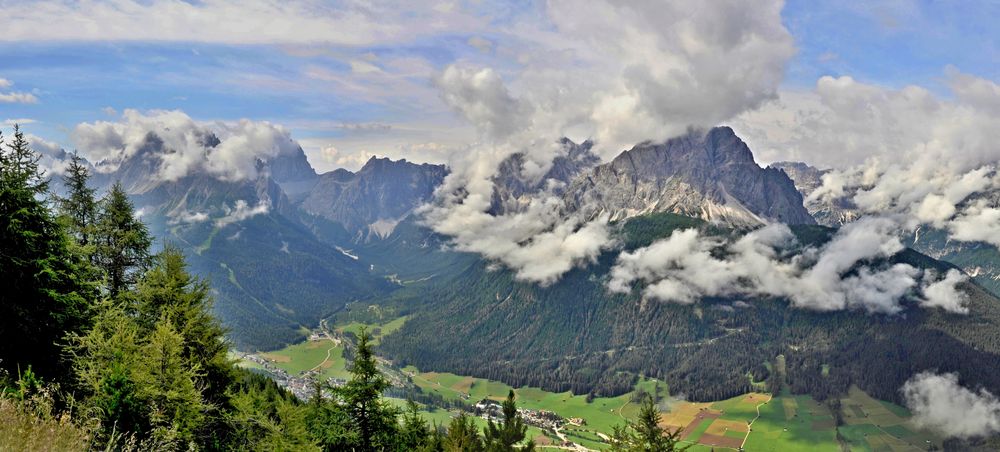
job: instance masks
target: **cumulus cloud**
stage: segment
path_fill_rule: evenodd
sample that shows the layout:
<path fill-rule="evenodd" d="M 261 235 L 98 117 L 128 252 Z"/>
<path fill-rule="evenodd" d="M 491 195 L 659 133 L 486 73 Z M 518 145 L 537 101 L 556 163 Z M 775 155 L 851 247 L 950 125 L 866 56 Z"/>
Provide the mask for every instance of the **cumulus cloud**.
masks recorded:
<path fill-rule="evenodd" d="M 47 177 L 58 177 L 64 174 L 69 164 L 69 159 L 70 155 L 58 144 L 54 142 L 46 140 L 33 134 L 25 133 L 25 138 L 28 142 L 31 149 L 38 153 L 40 158 L 38 163 L 40 168 Z M 17 124 L 24 124 L 22 121 Z"/>
<path fill-rule="evenodd" d="M 926 278 L 922 271 L 907 264 L 874 264 L 901 251 L 903 246 L 895 235 L 896 223 L 886 218 L 867 218 L 843 227 L 829 242 L 820 247 L 804 247 L 798 244 L 790 229 L 783 224 L 772 224 L 732 241 L 703 236 L 697 229 L 675 230 L 671 236 L 634 251 L 621 253 L 611 272 L 607 287 L 611 292 L 629 293 L 637 282 L 643 282 L 643 297 L 687 305 L 707 296 L 751 295 L 787 298 L 794 307 L 823 311 L 859 309 L 872 313 L 894 314 L 903 310 L 900 301 L 925 284 L 923 305 L 940 307 L 950 311 L 964 313 L 964 299 L 955 292 L 954 285 L 964 279 L 960 273 L 949 273 L 941 282 Z"/>
<path fill-rule="evenodd" d="M 982 241 L 1000 247 L 1000 208 L 990 206 L 986 200 L 976 200 L 948 225 L 952 238 L 964 241 Z"/>
<path fill-rule="evenodd" d="M 969 309 L 965 306 L 968 300 L 968 295 L 964 292 L 957 288 L 957 284 L 967 281 L 969 278 L 956 269 L 950 269 L 942 279 L 927 285 L 924 289 L 924 299 L 920 302 L 921 306 L 930 307 L 938 307 L 949 312 L 961 314 L 967 314 Z"/>
<path fill-rule="evenodd" d="M 535 183 L 551 166 L 553 159 L 565 152 L 556 142 L 563 136 L 594 138 L 597 151 L 608 157 L 640 141 L 665 139 L 695 126 L 712 126 L 774 97 L 788 59 L 795 53 L 791 37 L 780 21 L 781 1 L 750 4 L 726 1 L 703 2 L 697 5 L 682 1 L 617 3 L 604 0 L 590 0 L 583 3 L 557 0 L 546 3 L 544 17 L 520 21 L 500 31 L 515 38 L 497 45 L 496 53 L 517 54 L 518 69 L 510 72 L 465 61 L 447 66 L 434 80 L 445 103 L 476 127 L 480 139 L 449 161 L 452 170 L 433 204 L 424 210 L 426 222 L 437 232 L 451 236 L 457 249 L 477 252 L 513 268 L 521 279 L 550 282 L 577 264 L 591 260 L 611 243 L 604 217 L 588 222 L 576 217 L 561 217 L 559 201 L 549 190 L 543 190 L 516 212 L 488 215 L 493 188 L 492 178 L 502 160 L 515 153 L 523 153 L 522 177 Z"/>
<path fill-rule="evenodd" d="M 997 176 L 997 162 L 1000 158 L 1000 118 L 996 109 L 1000 104 L 1000 88 L 996 83 L 950 68 L 945 72 L 954 99 L 943 99 L 918 86 L 889 89 L 860 82 L 850 77 L 822 77 L 817 83 L 814 92 L 783 92 L 780 100 L 738 117 L 733 124 L 753 147 L 762 161 L 801 160 L 817 165 L 835 167 L 823 177 L 823 185 L 808 197 L 807 203 L 830 203 L 839 198 L 849 198 L 863 214 L 893 214 L 905 216 L 900 225 L 907 231 L 925 224 L 950 231 L 953 239 L 995 241 L 999 218 L 994 211 L 998 207 L 973 198 L 975 194 L 1000 189 L 1000 180 Z"/>
<path fill-rule="evenodd" d="M 233 123 L 199 123 L 179 110 L 143 112 L 126 109 L 118 122 L 101 121 L 78 124 L 72 134 L 73 140 L 83 155 L 93 162 L 99 171 L 108 172 L 116 170 L 122 163 L 140 152 L 151 152 L 159 162 L 157 176 L 163 180 L 174 181 L 195 171 L 204 171 L 222 180 L 239 180 L 256 177 L 258 159 L 265 160 L 297 152 L 300 148 L 283 127 L 266 122 L 243 120 Z"/>
<path fill-rule="evenodd" d="M 907 406 L 913 413 L 912 423 L 919 428 L 930 429 L 950 437 L 966 438 L 985 436 L 1000 432 L 1000 400 L 994 395 L 984 389 L 975 392 L 959 384 L 959 375 L 952 373 L 937 374 L 930 372 L 923 372 L 914 376 L 905 383 L 902 390 Z"/>
<path fill-rule="evenodd" d="M 214 223 L 216 227 L 221 228 L 235 223 L 240 222 L 258 215 L 267 214 L 270 210 L 269 204 L 263 200 L 257 205 L 251 208 L 247 201 L 241 199 L 236 201 L 232 207 L 226 205 L 222 207 L 225 213 L 223 217 L 216 219 Z"/>

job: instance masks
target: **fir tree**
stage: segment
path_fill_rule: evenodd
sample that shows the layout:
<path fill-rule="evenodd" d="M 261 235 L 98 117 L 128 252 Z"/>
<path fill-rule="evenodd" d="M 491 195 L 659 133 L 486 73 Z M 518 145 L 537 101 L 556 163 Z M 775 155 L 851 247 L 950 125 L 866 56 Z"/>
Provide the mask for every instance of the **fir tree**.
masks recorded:
<path fill-rule="evenodd" d="M 691 445 L 682 447 L 678 445 L 681 438 L 681 429 L 666 431 L 659 426 L 660 414 L 652 397 L 644 397 L 637 422 L 627 422 L 625 426 L 615 426 L 611 439 L 611 446 L 610 450 L 624 452 L 671 452 L 687 450 Z"/>
<path fill-rule="evenodd" d="M 353 425 L 358 435 L 358 448 L 363 451 L 383 450 L 391 447 L 395 439 L 397 428 L 397 411 L 380 398 L 383 392 L 389 387 L 389 383 L 379 371 L 369 343 L 370 337 L 367 331 L 362 329 L 359 335 L 357 347 L 351 370 L 352 378 L 343 387 L 339 388 L 338 394 L 343 400 Z"/>
<path fill-rule="evenodd" d="M 70 241 L 43 201 L 47 184 L 37 164 L 39 157 L 30 150 L 22 133 L 15 127 L 14 140 L 8 145 L 0 144 L 0 252 L 0 273 L 3 277 L 4 288 L 0 292 L 0 365 L 15 373 L 18 367 L 26 368 L 29 364 L 44 377 L 62 376 L 69 372 L 69 365 L 63 358 L 63 345 L 67 334 L 84 330 L 89 324 L 90 308 L 94 294 L 87 282 L 85 263 L 70 250 Z"/>
<path fill-rule="evenodd" d="M 484 451 L 483 443 L 478 433 L 478 430 L 472 418 L 463 413 L 450 422 L 447 435 L 444 441 L 444 449 L 449 452 L 480 452 Z"/>
<path fill-rule="evenodd" d="M 426 420 L 423 419 L 419 413 L 417 404 L 412 400 L 407 400 L 407 409 L 403 416 L 402 425 L 400 435 L 400 442 L 399 447 L 403 450 L 419 450 L 425 447 L 429 441 L 431 432 Z"/>
<path fill-rule="evenodd" d="M 91 244 L 93 230 L 96 225 L 98 207 L 95 194 L 96 190 L 89 186 L 90 172 L 77 153 L 73 153 L 66 173 L 62 178 L 68 194 L 59 200 L 59 206 L 62 214 L 67 220 L 67 232 L 76 239 L 81 246 L 86 247 Z"/>
<path fill-rule="evenodd" d="M 515 400 L 514 390 L 510 390 L 507 398 L 502 404 L 503 422 L 498 425 L 490 419 L 484 431 L 485 441 L 485 447 L 487 451 L 494 452 L 506 452 L 515 450 L 515 445 L 524 439 L 527 430 L 527 426 L 517 410 Z M 530 441 L 523 450 L 530 451 L 534 450 L 534 444 Z"/>
<path fill-rule="evenodd" d="M 138 390 L 138 395 L 148 406 L 152 428 L 151 434 L 158 444 L 190 444 L 194 438 L 195 431 L 200 427 L 207 407 L 195 382 L 200 370 L 197 366 L 190 366 L 183 357 L 183 337 L 176 331 L 168 317 L 159 322 L 140 352 L 139 360 L 133 372 Z"/>
<path fill-rule="evenodd" d="M 141 272 L 150 262 L 150 249 L 152 242 L 146 227 L 135 215 L 133 206 L 120 182 L 116 182 L 102 201 L 102 209 L 96 231 L 97 261 L 105 270 L 108 276 L 108 292 L 114 298 L 122 291 L 131 287 Z"/>

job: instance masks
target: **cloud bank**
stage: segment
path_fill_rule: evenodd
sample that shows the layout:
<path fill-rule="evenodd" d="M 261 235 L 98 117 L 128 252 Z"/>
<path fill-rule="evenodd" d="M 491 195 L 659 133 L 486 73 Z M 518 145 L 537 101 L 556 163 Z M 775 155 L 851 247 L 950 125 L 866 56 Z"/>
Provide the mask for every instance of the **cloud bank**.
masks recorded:
<path fill-rule="evenodd" d="M 904 248 L 896 235 L 897 224 L 886 218 L 866 218 L 845 226 L 828 242 L 820 247 L 800 246 L 791 230 L 783 224 L 772 224 L 730 242 L 714 237 L 704 237 L 697 229 L 675 230 L 670 237 L 633 251 L 621 253 L 611 272 L 607 287 L 610 292 L 629 293 L 637 282 L 644 282 L 642 292 L 644 298 L 684 304 L 693 303 L 702 297 L 742 295 L 781 297 L 789 300 L 793 307 L 822 311 L 858 309 L 873 313 L 894 314 L 904 310 L 900 302 L 905 297 L 923 292 L 922 306 L 939 308 L 955 314 L 967 314 L 966 296 L 954 287 L 966 278 L 954 269 L 941 279 L 907 264 L 874 263 L 894 255 Z"/>
<path fill-rule="evenodd" d="M 205 42 L 233 44 L 330 44 L 354 46 L 392 44 L 438 33 L 472 31 L 485 27 L 482 17 L 458 7 L 449 7 L 447 3 L 388 1 L 330 3 L 318 0 L 279 2 L 260 0 L 210 0 L 195 2 L 168 0 L 137 1 L 133 0 L 95 0 L 83 1 L 50 0 L 40 1 L 8 2 L 4 4 L 5 16 L 18 19 L 5 22 L 0 41 L 32 40 L 37 41 L 150 41 Z"/>
<path fill-rule="evenodd" d="M 1000 84 L 949 68 L 944 72 L 953 99 L 943 99 L 918 86 L 908 86 L 895 90 L 859 82 L 850 77 L 821 77 L 814 92 L 783 93 L 781 100 L 737 118 L 735 124 L 763 161 L 779 159 L 805 161 L 810 164 L 835 167 L 823 177 L 823 185 L 810 195 L 806 202 L 831 203 L 838 198 L 849 198 L 863 214 L 895 214 L 906 218 L 900 225 L 907 231 L 926 224 L 949 231 L 952 239 L 1000 244 L 1000 215 L 998 199 L 980 196 L 1000 189 L 997 165 L 1000 157 L 1000 114 Z"/>
<path fill-rule="evenodd" d="M 221 180 L 234 181 L 257 177 L 257 160 L 266 160 L 299 152 L 300 148 L 283 127 L 264 122 L 241 120 L 235 123 L 198 123 L 181 111 L 155 111 L 144 113 L 131 109 L 125 110 L 118 122 L 102 121 L 78 124 L 73 132 L 72 138 L 79 151 L 102 172 L 116 171 L 121 164 L 142 152 L 151 152 L 158 163 L 156 176 L 165 181 L 175 181 L 193 172 L 203 171 Z"/>
<path fill-rule="evenodd" d="M 1000 432 L 1000 399 L 984 389 L 973 391 L 959 384 L 959 375 L 952 373 L 937 374 L 930 372 L 922 372 L 909 379 L 902 388 L 907 407 L 913 412 L 912 422 L 916 427 L 930 429 L 950 437 L 966 438 L 985 436 Z"/>

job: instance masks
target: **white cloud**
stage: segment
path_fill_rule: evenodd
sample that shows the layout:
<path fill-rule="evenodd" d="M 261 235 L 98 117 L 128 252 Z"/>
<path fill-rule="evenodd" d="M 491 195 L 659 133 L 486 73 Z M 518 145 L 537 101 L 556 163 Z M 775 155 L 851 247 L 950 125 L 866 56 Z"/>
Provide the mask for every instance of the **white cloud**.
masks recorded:
<path fill-rule="evenodd" d="M 499 75 L 490 68 L 476 69 L 451 65 L 435 81 L 440 88 L 444 102 L 454 108 L 485 133 L 489 139 L 505 139 L 516 133 L 524 130 L 530 124 L 531 106 L 513 98 Z"/>
<path fill-rule="evenodd" d="M 195 224 L 205 222 L 210 219 L 208 214 L 204 212 L 193 212 L 184 210 L 177 212 L 173 212 L 169 215 L 170 219 L 167 223 L 172 225 L 183 224 Z"/>
<path fill-rule="evenodd" d="M 938 374 L 930 372 L 923 372 L 914 376 L 906 382 L 902 389 L 908 407 L 913 413 L 912 423 L 919 428 L 930 429 L 950 437 L 969 438 L 989 435 L 1000 432 L 1000 400 L 994 395 L 984 389 L 975 392 L 959 384 L 958 375 L 953 373 Z"/>
<path fill-rule="evenodd" d="M 75 143 L 82 154 L 95 164 L 99 171 L 107 172 L 114 171 L 124 161 L 141 151 L 152 151 L 159 160 L 158 177 L 167 181 L 176 180 L 195 171 L 204 171 L 222 180 L 238 180 L 257 177 L 257 159 L 264 160 L 296 152 L 300 148 L 283 127 L 266 122 L 243 120 L 233 123 L 199 123 L 179 110 L 142 112 L 130 109 L 125 111 L 118 122 L 101 121 L 78 124 L 72 134 Z"/>
<path fill-rule="evenodd" d="M 246 201 L 241 199 L 236 201 L 232 208 L 226 205 L 222 206 L 225 213 L 223 217 L 216 219 L 214 223 L 216 227 L 221 228 L 253 217 L 259 215 L 266 214 L 271 210 L 269 205 L 266 201 L 262 201 L 257 205 L 251 208 Z"/>
<path fill-rule="evenodd" d="M 921 301 L 921 305 L 927 307 L 938 307 L 948 312 L 963 314 L 968 314 L 968 308 L 965 306 L 968 300 L 968 295 L 956 287 L 957 284 L 967 281 L 969 278 L 956 269 L 950 269 L 942 279 L 926 286 L 923 291 L 925 299 Z"/>
<path fill-rule="evenodd" d="M 823 311 L 858 309 L 873 313 L 895 314 L 902 310 L 901 300 L 925 283 L 923 306 L 934 306 L 962 314 L 962 298 L 955 293 L 954 284 L 961 281 L 961 274 L 950 274 L 942 280 L 932 282 L 918 269 L 906 264 L 872 266 L 874 261 L 890 257 L 904 248 L 894 233 L 898 226 L 892 219 L 869 217 L 845 226 L 827 243 L 820 247 L 798 247 L 793 235 L 786 225 L 772 224 L 730 242 L 703 236 L 695 229 L 679 230 L 647 247 L 620 254 L 610 274 L 608 289 L 613 292 L 629 293 L 636 282 L 644 282 L 643 296 L 651 299 L 688 304 L 707 296 L 756 295 L 788 298 L 793 307 Z"/>
<path fill-rule="evenodd" d="M 8 93 L 0 93 L 0 103 L 12 103 L 33 104 L 38 102 L 37 97 L 30 93 L 18 92 L 10 92 Z"/>
<path fill-rule="evenodd" d="M 34 94 L 23 92 L 15 92 L 0 92 L 0 103 L 10 103 L 33 104 L 38 103 L 38 99 Z M 14 83 L 10 79 L 0 78 L 0 89 L 6 89 L 12 87 Z"/>
<path fill-rule="evenodd" d="M 1000 180 L 996 176 L 997 163 L 1000 159 L 1000 118 L 995 107 L 1000 106 L 1000 88 L 996 83 L 948 68 L 946 75 L 955 99 L 940 99 L 922 87 L 908 86 L 895 90 L 859 82 L 850 77 L 823 77 L 817 83 L 815 91 L 783 93 L 780 100 L 738 117 L 733 124 L 750 144 L 761 161 L 799 160 L 836 169 L 823 177 L 823 184 L 806 201 L 824 203 L 843 197 L 851 198 L 863 214 L 902 214 L 901 228 L 908 231 L 924 223 L 951 231 L 954 239 L 995 241 L 1000 219 L 993 211 L 997 206 L 970 200 L 971 195 L 1000 188 Z"/>
<path fill-rule="evenodd" d="M 7 41 L 106 41 L 110 40 L 204 42 L 235 44 L 265 44 L 269 43 L 308 44 L 320 43 L 351 46 L 376 45 L 410 41 L 414 39 L 439 33 L 457 33 L 479 29 L 485 26 L 482 16 L 461 8 L 444 11 L 424 2 L 383 1 L 330 3 L 318 0 L 275 2 L 263 0 L 208 0 L 200 2 L 186 2 L 170 0 L 137 1 L 133 0 L 96 0 L 81 2 L 58 1 L 28 1 L 5 4 L 5 15 L 18 19 L 6 22 L 0 40 Z"/>
<path fill-rule="evenodd" d="M 69 164 L 69 156 L 63 148 L 63 147 L 56 143 L 31 134 L 25 134 L 25 137 L 28 142 L 31 149 L 40 154 L 39 167 L 43 170 L 47 177 L 58 177 L 64 174 Z M 21 122 L 18 124 L 25 124 Z"/>
<path fill-rule="evenodd" d="M 8 126 L 18 125 L 22 126 L 24 125 L 36 123 L 37 121 L 33 119 L 27 118 L 16 118 L 12 119 L 7 119 L 2 122 Z"/>
<path fill-rule="evenodd" d="M 964 241 L 983 241 L 1000 247 L 1000 208 L 990 206 L 986 200 L 976 200 L 948 225 L 952 238 Z"/>

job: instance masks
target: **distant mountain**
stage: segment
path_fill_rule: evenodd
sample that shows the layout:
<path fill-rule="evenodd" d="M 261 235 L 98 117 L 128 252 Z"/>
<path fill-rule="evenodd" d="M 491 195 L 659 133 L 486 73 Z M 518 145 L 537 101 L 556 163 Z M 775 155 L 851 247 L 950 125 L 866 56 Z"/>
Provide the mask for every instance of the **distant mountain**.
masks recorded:
<path fill-rule="evenodd" d="M 904 242 L 914 249 L 931 257 L 956 265 L 973 278 L 976 282 L 996 296 L 1000 296 L 1000 251 L 994 246 L 987 243 L 975 243 L 952 241 L 948 239 L 948 232 L 930 227 L 924 226 L 904 236 Z M 833 227 L 838 227 L 858 219 L 863 215 L 851 199 L 853 193 L 846 196 L 828 201 L 806 201 L 805 206 L 820 224 Z M 778 162 L 770 165 L 786 172 L 806 199 L 818 188 L 822 185 L 822 176 L 830 170 L 821 170 L 802 162 Z M 1000 193 L 979 193 L 966 202 L 972 202 L 981 198 L 990 198 L 994 205 L 1000 203 Z"/>
<path fill-rule="evenodd" d="M 802 204 L 802 196 L 784 171 L 773 168 L 762 168 L 757 165 L 748 146 L 728 127 L 717 127 L 706 132 L 693 130 L 687 134 L 661 143 L 642 143 L 623 153 L 610 162 L 596 166 L 576 177 L 566 191 L 565 198 L 568 210 L 582 212 L 590 218 L 607 213 L 612 220 L 621 220 L 649 213 L 670 212 L 735 226 L 750 227 L 773 221 L 795 224 L 816 224 Z"/>
<path fill-rule="evenodd" d="M 92 183 L 102 189 L 119 180 L 134 202 L 137 211 L 158 240 L 157 247 L 170 243 L 183 249 L 193 270 L 210 281 L 215 299 L 215 311 L 231 331 L 230 336 L 237 346 L 248 349 L 273 348 L 301 339 L 305 327 L 313 327 L 319 319 L 332 313 L 348 302 L 379 295 L 393 288 L 384 278 L 372 273 L 370 267 L 317 237 L 302 221 L 298 205 L 286 192 L 303 193 L 312 188 L 318 178 L 300 148 L 291 154 L 257 160 L 256 176 L 228 181 L 202 170 L 193 170 L 173 181 L 160 176 L 162 156 L 173 153 L 155 133 L 148 133 L 134 153 L 118 164 L 114 172 L 97 174 Z M 201 139 L 206 153 L 219 143 L 213 135 L 207 134 Z"/>
<path fill-rule="evenodd" d="M 805 207 L 818 223 L 826 226 L 837 227 L 860 218 L 862 214 L 849 196 L 828 201 L 808 200 L 809 196 L 822 185 L 822 176 L 829 172 L 829 170 L 822 170 L 802 162 L 785 162 L 772 163 L 769 167 L 782 169 L 793 181 L 796 187 L 802 194 L 805 200 Z"/>
<path fill-rule="evenodd" d="M 584 171 L 600 163 L 600 158 L 592 152 L 593 142 L 589 141 L 578 144 L 564 137 L 559 143 L 564 153 L 553 159 L 551 166 L 542 176 L 532 179 L 524 175 L 525 165 L 525 154 L 515 153 L 501 162 L 493 179 L 494 189 L 491 201 L 490 214 L 497 215 L 518 211 L 528 204 L 533 196 L 547 188 L 551 188 L 554 195 L 562 195 L 567 185 Z"/>
<path fill-rule="evenodd" d="M 340 225 L 351 234 L 354 242 L 364 242 L 387 237 L 392 233 L 398 223 L 412 213 L 414 208 L 430 200 L 436 187 L 440 185 L 447 173 L 447 169 L 443 165 L 415 164 L 405 160 L 393 161 L 386 158 L 381 159 L 373 157 L 356 174 L 341 169 L 320 175 L 301 204 L 301 208 L 306 213 L 324 218 Z"/>

